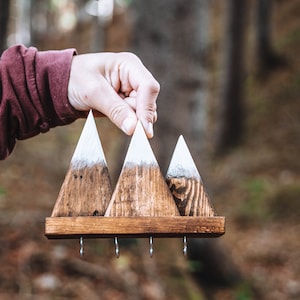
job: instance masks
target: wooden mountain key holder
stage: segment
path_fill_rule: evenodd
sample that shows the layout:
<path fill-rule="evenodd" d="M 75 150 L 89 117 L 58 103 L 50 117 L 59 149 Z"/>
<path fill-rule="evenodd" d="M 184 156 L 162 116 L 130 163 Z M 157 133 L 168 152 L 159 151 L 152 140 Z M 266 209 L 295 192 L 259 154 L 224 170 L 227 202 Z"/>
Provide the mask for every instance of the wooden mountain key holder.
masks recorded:
<path fill-rule="evenodd" d="M 182 135 L 178 140 L 165 178 L 163 177 L 141 123 L 138 123 L 131 140 L 122 170 L 113 193 L 111 186 L 108 169 L 92 112 L 90 112 L 71 160 L 70 166 L 62 186 L 51 216 L 45 219 L 45 234 L 49 239 L 66 238 L 80 238 L 80 254 L 83 255 L 83 238 L 101 238 L 110 237 L 114 238 L 117 258 L 119 254 L 118 237 L 147 237 L 150 241 L 150 257 L 153 253 L 153 237 L 183 237 L 183 253 L 187 254 L 187 237 L 217 237 L 225 234 L 225 217 L 215 216 L 214 212 L 204 188 L 201 178 Z"/>

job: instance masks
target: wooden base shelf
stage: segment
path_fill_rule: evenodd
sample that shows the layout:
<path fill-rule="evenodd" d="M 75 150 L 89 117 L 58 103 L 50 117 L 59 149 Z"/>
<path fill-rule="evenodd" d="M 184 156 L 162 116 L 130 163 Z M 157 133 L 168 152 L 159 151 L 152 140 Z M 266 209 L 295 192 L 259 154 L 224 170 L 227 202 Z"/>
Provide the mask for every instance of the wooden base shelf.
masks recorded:
<path fill-rule="evenodd" d="M 191 237 L 217 237 L 225 234 L 225 217 L 218 216 L 210 217 L 191 217 L 187 216 L 155 217 L 110 217 L 88 216 L 80 216 L 76 217 L 50 217 L 46 218 L 45 229 L 45 234 L 48 239 L 73 238 L 77 238 L 81 237 L 90 238 L 123 237 L 180 237 L 184 236 Z"/>
<path fill-rule="evenodd" d="M 70 166 L 50 217 L 46 218 L 45 227 L 45 234 L 49 239 L 74 238 L 88 238 L 131 237 L 135 238 L 150 237 L 217 237 L 225 234 L 225 217 L 216 216 L 204 188 L 202 180 L 184 139 L 180 136 L 176 145 L 168 170 L 166 178 L 162 174 L 144 130 L 142 123 L 138 122 L 130 143 L 121 172 L 113 192 L 111 187 L 108 169 L 92 112 L 90 112 L 84 127 L 71 161 Z"/>

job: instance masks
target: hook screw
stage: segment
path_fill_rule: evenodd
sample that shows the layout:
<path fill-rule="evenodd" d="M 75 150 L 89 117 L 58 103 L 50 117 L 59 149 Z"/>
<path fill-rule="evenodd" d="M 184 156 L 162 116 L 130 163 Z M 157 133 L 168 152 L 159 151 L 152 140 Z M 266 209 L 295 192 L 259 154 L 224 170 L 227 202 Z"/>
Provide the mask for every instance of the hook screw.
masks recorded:
<path fill-rule="evenodd" d="M 187 256 L 187 236 L 184 236 L 183 239 L 183 252 L 184 256 Z"/>
<path fill-rule="evenodd" d="M 119 253 L 120 253 L 119 249 L 118 238 L 116 237 L 114 238 L 115 248 L 115 253 L 117 258 L 119 258 Z"/>
<path fill-rule="evenodd" d="M 80 251 L 79 252 L 81 257 L 85 256 L 84 255 L 84 241 L 82 236 L 81 236 L 79 241 L 80 245 Z"/>
<path fill-rule="evenodd" d="M 150 236 L 149 241 L 150 247 L 149 249 L 150 257 L 154 256 L 153 255 L 153 238 L 154 237 Z"/>

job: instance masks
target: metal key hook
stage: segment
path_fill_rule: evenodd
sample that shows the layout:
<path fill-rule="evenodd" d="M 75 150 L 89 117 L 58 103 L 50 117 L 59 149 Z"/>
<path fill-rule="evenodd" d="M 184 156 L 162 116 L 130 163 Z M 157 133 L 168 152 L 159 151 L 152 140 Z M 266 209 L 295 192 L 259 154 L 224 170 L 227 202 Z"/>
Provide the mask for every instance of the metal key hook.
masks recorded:
<path fill-rule="evenodd" d="M 150 257 L 154 256 L 153 255 L 153 238 L 154 237 L 150 236 L 149 241 L 150 248 L 149 249 Z"/>
<path fill-rule="evenodd" d="M 120 253 L 119 249 L 118 238 L 116 237 L 114 238 L 115 248 L 115 253 L 117 258 L 119 258 L 119 253 Z"/>
<path fill-rule="evenodd" d="M 184 236 L 183 239 L 183 252 L 184 256 L 187 256 L 187 236 Z"/>
<path fill-rule="evenodd" d="M 85 256 L 84 255 L 84 241 L 82 236 L 81 236 L 79 241 L 80 247 L 80 251 L 79 252 L 81 257 Z"/>

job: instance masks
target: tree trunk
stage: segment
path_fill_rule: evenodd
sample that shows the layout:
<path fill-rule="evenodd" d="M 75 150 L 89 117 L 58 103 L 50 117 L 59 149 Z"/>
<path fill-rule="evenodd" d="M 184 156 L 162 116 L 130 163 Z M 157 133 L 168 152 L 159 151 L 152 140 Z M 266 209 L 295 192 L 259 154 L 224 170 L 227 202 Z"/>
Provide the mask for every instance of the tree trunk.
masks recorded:
<path fill-rule="evenodd" d="M 7 33 L 9 17 L 9 11 L 10 1 L 8 0 L 4 0 L 0 1 L 0 55 L 6 49 L 7 45 L 6 41 L 7 39 Z"/>
<path fill-rule="evenodd" d="M 221 92 L 219 108 L 218 129 L 217 136 L 216 153 L 219 154 L 226 152 L 239 143 L 242 137 L 244 124 L 243 91 L 244 69 L 243 71 L 244 48 L 245 9 L 245 2 L 238 0 L 227 0 L 227 23 L 225 35 L 224 48 L 224 73 L 221 79 Z"/>
<path fill-rule="evenodd" d="M 152 72 L 161 85 L 161 90 L 158 102 L 158 112 L 159 120 L 155 128 L 155 137 L 151 143 L 163 171 L 167 167 L 176 142 L 179 135 L 183 134 L 196 157 L 200 151 L 206 127 L 206 88 L 207 74 L 205 62 L 208 49 L 208 41 L 209 1 L 190 0 L 188 4 L 183 0 L 154 0 L 152 1 L 134 1 L 133 7 L 136 21 L 133 27 L 133 49 Z"/>
<path fill-rule="evenodd" d="M 257 53 L 258 73 L 263 74 L 271 69 L 279 66 L 284 65 L 284 59 L 279 55 L 275 53 L 272 44 L 272 14 L 273 0 L 257 0 L 256 19 L 256 32 L 257 48 L 256 55 Z"/>
<path fill-rule="evenodd" d="M 267 64 L 269 59 L 272 54 L 271 47 L 271 30 L 270 26 L 271 6 L 271 1 L 269 0 L 257 0 L 257 53 L 259 64 L 259 65 L 263 67 Z"/>

